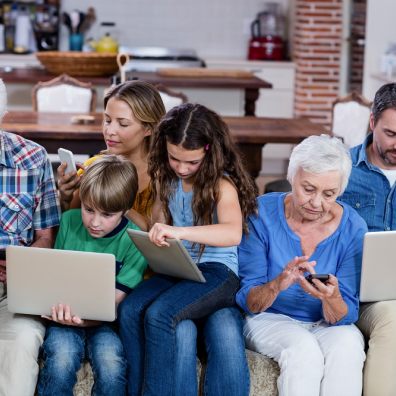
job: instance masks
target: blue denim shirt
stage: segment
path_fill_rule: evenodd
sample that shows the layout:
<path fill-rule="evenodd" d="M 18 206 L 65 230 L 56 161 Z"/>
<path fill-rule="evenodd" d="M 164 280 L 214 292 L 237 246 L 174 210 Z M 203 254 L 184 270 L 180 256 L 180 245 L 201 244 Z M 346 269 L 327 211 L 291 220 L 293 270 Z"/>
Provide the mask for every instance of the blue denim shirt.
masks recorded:
<path fill-rule="evenodd" d="M 370 133 L 362 144 L 351 149 L 352 165 L 352 170 L 348 185 L 344 193 L 339 199 L 353 207 L 367 223 L 369 231 L 387 231 L 396 229 L 396 193 L 395 195 L 396 183 L 391 187 L 389 181 L 379 168 L 369 162 L 367 157 L 366 148 L 372 143 L 373 137 Z"/>

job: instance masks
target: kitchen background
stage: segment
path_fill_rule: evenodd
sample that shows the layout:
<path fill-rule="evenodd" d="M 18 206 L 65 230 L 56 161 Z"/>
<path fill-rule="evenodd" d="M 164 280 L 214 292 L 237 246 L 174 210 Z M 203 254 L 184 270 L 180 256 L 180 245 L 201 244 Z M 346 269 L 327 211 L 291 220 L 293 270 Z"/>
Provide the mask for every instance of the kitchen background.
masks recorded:
<path fill-rule="evenodd" d="M 363 93 L 371 101 L 375 92 L 385 81 L 396 81 L 396 26 L 393 21 L 396 10 L 396 0 L 271 0 L 279 4 L 285 19 L 286 35 L 289 39 L 289 61 L 246 61 L 251 34 L 250 24 L 269 1 L 259 0 L 123 0 L 98 0 L 94 2 L 85 0 L 62 0 L 60 9 L 69 13 L 75 9 L 86 12 L 91 5 L 96 9 L 97 21 L 84 37 L 100 38 L 104 32 L 100 26 L 100 22 L 116 22 L 116 27 L 112 30 L 120 44 L 131 47 L 156 46 L 194 49 L 210 68 L 235 68 L 253 71 L 256 76 L 272 83 L 274 88 L 261 90 L 256 109 L 257 116 L 280 117 L 307 117 L 316 122 L 329 126 L 331 119 L 331 106 L 333 101 L 353 89 Z M 210 95 L 203 89 L 202 98 L 185 91 L 190 100 L 200 101 L 224 115 L 243 115 L 243 97 L 235 92 L 235 97 L 224 91 Z M 0 57 L 0 67 L 16 67 L 17 58 L 28 67 L 39 63 L 33 54 L 10 56 L 3 53 Z M 277 151 L 274 145 L 267 145 L 264 150 L 266 159 L 272 156 L 282 160 L 279 167 L 263 167 L 271 172 L 283 172 L 287 163 L 288 151 Z M 30 99 L 25 93 L 27 87 L 13 85 L 15 96 L 10 95 L 10 104 L 20 108 L 31 106 Z M 65 25 L 61 24 L 59 50 L 69 50 L 69 33 Z M 202 102 L 209 97 L 217 99 L 215 104 Z M 293 26 L 297 31 L 293 36 Z"/>
<path fill-rule="evenodd" d="M 101 34 L 99 24 L 105 21 L 116 22 L 115 30 L 120 44 L 130 46 L 157 46 L 187 48 L 194 48 L 200 57 L 226 57 L 246 59 L 248 43 L 250 36 L 250 24 L 255 18 L 257 13 L 263 10 L 265 1 L 261 0 L 129 0 L 94 0 L 64 0 L 61 6 L 63 11 L 69 12 L 76 8 L 85 12 L 90 5 L 95 8 L 98 20 L 87 34 L 97 38 Z M 62 24 L 60 50 L 68 50 L 68 44 L 66 27 Z M 290 11 L 289 0 L 277 0 L 282 10 L 287 16 Z"/>

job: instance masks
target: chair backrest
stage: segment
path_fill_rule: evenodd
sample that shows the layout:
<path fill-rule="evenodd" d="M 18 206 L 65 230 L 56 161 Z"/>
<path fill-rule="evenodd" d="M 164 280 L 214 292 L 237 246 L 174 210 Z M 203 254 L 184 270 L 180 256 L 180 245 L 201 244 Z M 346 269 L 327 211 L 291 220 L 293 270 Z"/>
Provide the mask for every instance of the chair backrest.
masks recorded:
<path fill-rule="evenodd" d="M 167 112 L 174 107 L 187 102 L 188 100 L 187 96 L 184 93 L 180 92 L 173 91 L 173 90 L 161 84 L 156 84 L 156 87 L 160 93 L 162 99 L 165 107 L 166 112 Z"/>
<path fill-rule="evenodd" d="M 344 142 L 348 147 L 352 147 L 362 143 L 366 136 L 369 129 L 369 123 L 371 107 L 371 102 L 356 92 L 352 92 L 352 93 L 342 98 L 335 100 L 333 104 L 332 115 L 332 132 L 334 135 L 342 138 Z"/>
<path fill-rule="evenodd" d="M 78 80 L 65 74 L 63 74 L 53 79 L 45 82 L 40 82 L 35 85 L 32 90 L 32 97 L 33 111 L 44 112 L 64 112 L 85 113 L 94 112 L 96 107 L 96 90 L 93 88 L 91 83 L 85 83 Z"/>

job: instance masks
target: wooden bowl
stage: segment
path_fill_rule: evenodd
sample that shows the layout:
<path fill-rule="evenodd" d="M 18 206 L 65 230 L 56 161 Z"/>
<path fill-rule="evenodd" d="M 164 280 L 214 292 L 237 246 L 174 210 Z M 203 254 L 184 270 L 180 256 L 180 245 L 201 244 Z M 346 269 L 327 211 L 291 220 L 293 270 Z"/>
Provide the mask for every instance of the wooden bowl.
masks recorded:
<path fill-rule="evenodd" d="M 44 51 L 40 52 L 36 52 L 36 56 L 41 63 L 50 73 L 57 74 L 65 73 L 72 76 L 109 76 L 115 74 L 118 70 L 117 59 L 117 53 L 111 53 L 83 52 L 75 51 Z"/>

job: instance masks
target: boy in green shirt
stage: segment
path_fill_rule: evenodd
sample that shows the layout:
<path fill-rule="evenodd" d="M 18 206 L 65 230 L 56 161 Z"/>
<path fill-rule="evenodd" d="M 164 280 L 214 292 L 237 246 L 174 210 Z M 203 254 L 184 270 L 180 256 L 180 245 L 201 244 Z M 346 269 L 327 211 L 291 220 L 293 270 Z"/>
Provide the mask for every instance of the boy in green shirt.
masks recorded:
<path fill-rule="evenodd" d="M 146 261 L 128 237 L 126 230 L 130 228 L 139 229 L 123 215 L 132 207 L 138 188 L 138 179 L 135 167 L 131 162 L 117 155 L 104 155 L 87 168 L 82 178 L 80 187 L 81 209 L 72 209 L 63 214 L 55 245 L 57 249 L 110 253 L 116 256 L 116 287 L 115 302 L 117 306 L 136 285 L 141 282 L 146 265 Z M 123 347 L 113 324 L 82 319 L 73 315 L 71 307 L 61 304 L 52 307 L 51 323 L 47 328 L 43 348 L 44 365 L 39 376 L 38 391 L 39 395 L 71 395 L 76 381 L 76 374 L 84 358 L 88 358 L 93 369 L 94 377 L 94 385 L 93 394 L 113 395 L 126 395 L 126 363 Z"/>

